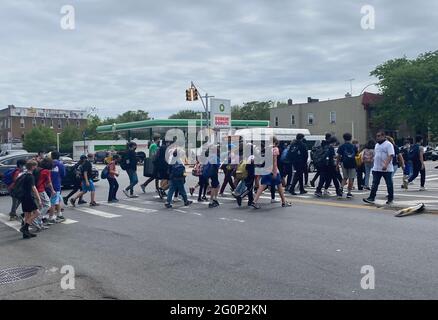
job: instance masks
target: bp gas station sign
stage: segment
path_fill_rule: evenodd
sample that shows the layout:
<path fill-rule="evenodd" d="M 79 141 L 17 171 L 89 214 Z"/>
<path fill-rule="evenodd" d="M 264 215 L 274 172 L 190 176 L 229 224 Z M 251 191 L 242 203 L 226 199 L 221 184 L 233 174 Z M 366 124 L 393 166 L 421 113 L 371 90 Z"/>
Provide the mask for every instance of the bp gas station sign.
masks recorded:
<path fill-rule="evenodd" d="M 224 99 L 215 99 L 213 98 L 210 100 L 211 104 L 211 110 L 210 108 L 211 116 L 211 123 L 213 128 L 231 128 L 231 101 Z"/>

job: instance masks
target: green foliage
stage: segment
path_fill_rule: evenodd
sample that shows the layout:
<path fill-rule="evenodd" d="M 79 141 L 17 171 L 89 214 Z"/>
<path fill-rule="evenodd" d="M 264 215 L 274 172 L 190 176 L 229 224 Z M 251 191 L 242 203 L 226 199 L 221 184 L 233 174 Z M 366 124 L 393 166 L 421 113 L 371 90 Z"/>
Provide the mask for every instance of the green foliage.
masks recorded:
<path fill-rule="evenodd" d="M 375 119 L 377 124 L 388 129 L 397 129 L 402 122 L 406 121 L 409 126 L 415 129 L 417 133 L 426 135 L 429 132 L 438 136 L 438 51 L 421 54 L 417 59 L 409 60 L 405 57 L 388 61 L 376 68 L 371 74 L 379 79 L 379 86 L 383 95 L 383 100 L 378 105 L 375 111 Z"/>
<path fill-rule="evenodd" d="M 200 119 L 200 112 L 192 110 L 187 110 L 189 109 L 180 111 L 177 113 L 170 116 L 169 119 Z M 206 114 L 205 112 L 201 112 L 203 113 L 203 119 L 206 119 Z"/>
<path fill-rule="evenodd" d="M 73 151 L 73 142 L 76 141 L 81 141 L 82 139 L 82 134 L 80 130 L 77 127 L 73 126 L 68 126 L 66 127 L 65 127 L 60 135 L 60 152 L 63 153 L 72 153 Z"/>
<path fill-rule="evenodd" d="M 270 110 L 275 104 L 271 101 L 263 102 L 255 101 L 244 103 L 244 106 L 232 106 L 232 119 L 239 120 L 270 120 Z"/>
<path fill-rule="evenodd" d="M 43 151 L 48 152 L 56 149 L 57 139 L 54 130 L 43 126 L 38 126 L 40 127 L 33 128 L 30 132 L 25 135 L 24 142 L 24 148 L 29 152 L 36 152 Z"/>

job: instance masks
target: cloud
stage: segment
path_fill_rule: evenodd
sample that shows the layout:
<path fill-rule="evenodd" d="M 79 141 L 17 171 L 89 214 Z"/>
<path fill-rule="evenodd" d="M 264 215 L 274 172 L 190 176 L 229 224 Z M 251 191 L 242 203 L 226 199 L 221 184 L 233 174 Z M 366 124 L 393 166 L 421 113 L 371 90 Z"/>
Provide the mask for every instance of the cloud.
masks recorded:
<path fill-rule="evenodd" d="M 423 52 L 437 49 L 438 37 L 438 5 L 427 0 L 390 2 L 377 0 L 364 2 L 342 0 L 334 2 L 322 1 L 228 1 L 156 1 L 78 0 L 68 2 L 76 9 L 76 31 L 65 31 L 60 28 L 61 10 L 66 1 L 50 0 L 40 1 L 4 0 L 0 3 L 0 18 L 3 26 L 0 30 L 0 103 L 4 105 L 84 108 L 97 105 L 102 116 L 112 116 L 128 110 L 140 108 L 148 111 L 156 118 L 168 116 L 179 109 L 201 109 L 201 102 L 185 103 L 185 90 L 193 80 L 204 91 L 217 97 L 229 98 L 236 104 L 254 100 L 286 100 L 303 101 L 309 96 L 324 99 L 341 97 L 350 89 L 347 79 L 354 78 L 354 93 L 358 94 L 362 88 L 376 80 L 369 77 L 369 72 L 377 65 L 389 59 L 406 55 L 412 58 Z M 376 30 L 362 30 L 360 8 L 366 4 L 374 5 L 376 13 Z"/>

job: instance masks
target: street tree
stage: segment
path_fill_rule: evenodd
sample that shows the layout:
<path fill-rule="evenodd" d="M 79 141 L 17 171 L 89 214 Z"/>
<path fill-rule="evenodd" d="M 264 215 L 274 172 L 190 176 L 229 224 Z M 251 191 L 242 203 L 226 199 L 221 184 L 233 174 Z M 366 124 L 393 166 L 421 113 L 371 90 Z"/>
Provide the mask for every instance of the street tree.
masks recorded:
<path fill-rule="evenodd" d="M 43 126 L 33 128 L 29 133 L 27 133 L 24 138 L 24 148 L 29 152 L 36 152 L 43 151 L 47 152 L 56 149 L 56 135 L 53 129 L 48 128 Z"/>
<path fill-rule="evenodd" d="M 258 101 L 246 102 L 243 106 L 233 106 L 231 111 L 232 115 L 232 119 L 241 120 L 270 120 L 270 110 L 274 105 L 273 101 L 260 102 Z"/>
<path fill-rule="evenodd" d="M 405 57 L 388 61 L 377 67 L 371 73 L 371 75 L 377 77 L 379 81 L 379 86 L 384 98 L 376 105 L 375 114 L 375 120 L 377 125 L 393 130 L 396 129 L 404 122 L 410 127 L 415 129 L 416 133 L 426 135 L 430 133 L 437 136 L 438 134 L 438 51 L 421 54 L 415 59 L 410 60 Z"/>

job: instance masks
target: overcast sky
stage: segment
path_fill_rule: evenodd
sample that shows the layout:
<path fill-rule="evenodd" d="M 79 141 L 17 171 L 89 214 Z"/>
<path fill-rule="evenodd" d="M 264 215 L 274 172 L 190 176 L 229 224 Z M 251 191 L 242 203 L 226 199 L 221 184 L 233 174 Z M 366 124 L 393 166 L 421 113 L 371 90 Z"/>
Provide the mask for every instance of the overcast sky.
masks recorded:
<path fill-rule="evenodd" d="M 375 66 L 389 59 L 405 55 L 412 58 L 423 52 L 438 50 L 438 1 L 422 0 L 411 1 L 299 0 L 270 1 L 192 0 L 157 1 L 111 0 L 64 0 L 0 0 L 0 105 L 73 108 L 97 107 L 101 116 L 113 116 L 128 110 L 144 109 L 156 118 L 166 117 L 180 109 L 201 109 L 201 102 L 185 103 L 185 90 L 193 80 L 202 90 L 221 98 L 232 99 L 232 105 L 254 100 L 264 100 L 304 102 L 308 96 L 324 100 L 342 97 L 351 88 L 347 79 L 353 78 L 353 94 L 359 94 L 363 87 L 376 81 L 368 75 Z M 368 4 L 375 7 L 375 30 L 361 29 L 361 7 Z M 63 30 L 60 23 L 62 16 L 61 9 L 65 4 L 75 7 L 75 30 Z"/>

